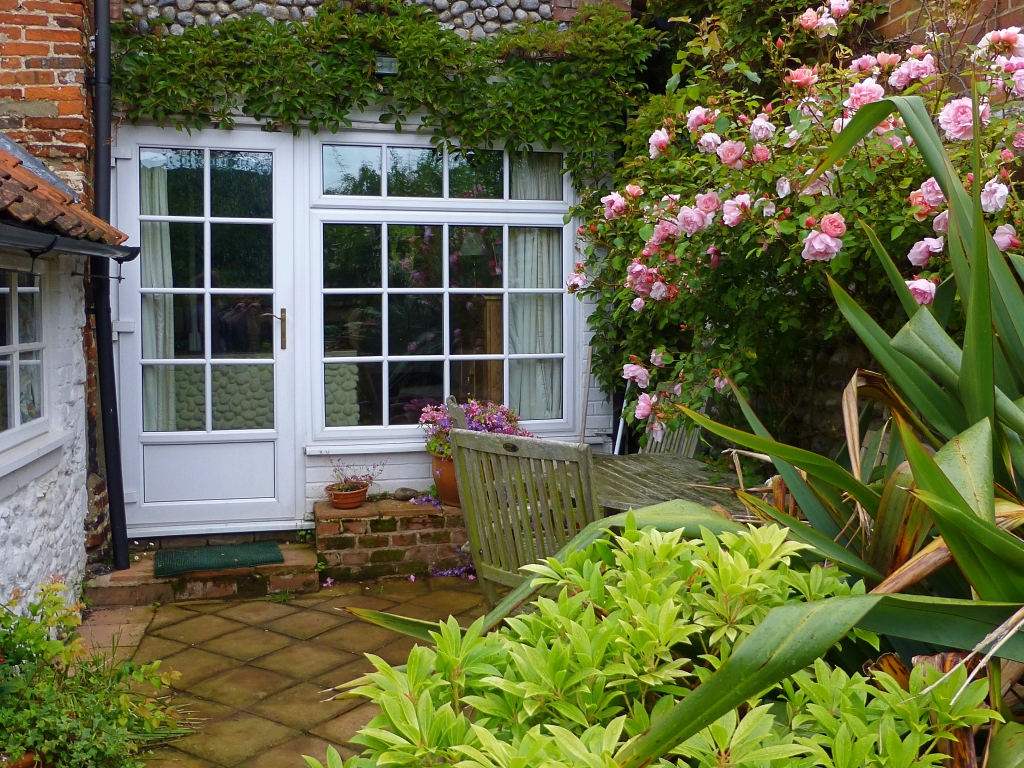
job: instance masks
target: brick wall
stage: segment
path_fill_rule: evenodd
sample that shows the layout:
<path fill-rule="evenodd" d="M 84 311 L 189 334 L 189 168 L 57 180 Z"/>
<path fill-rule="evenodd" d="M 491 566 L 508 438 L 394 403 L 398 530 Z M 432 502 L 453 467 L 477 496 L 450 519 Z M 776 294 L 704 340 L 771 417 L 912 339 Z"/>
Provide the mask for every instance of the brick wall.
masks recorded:
<path fill-rule="evenodd" d="M 91 114 L 85 80 L 91 7 L 84 4 L 87 0 L 0 0 L 0 130 L 41 159 L 74 189 L 85 197 L 90 195 L 89 163 L 93 141 Z"/>
<path fill-rule="evenodd" d="M 889 13 L 878 20 L 875 30 L 885 39 L 901 38 L 916 41 L 922 41 L 930 19 L 941 19 L 942 4 L 925 0 L 896 0 L 890 3 Z M 1024 0 L 982 0 L 976 4 L 975 17 L 968 30 L 966 40 L 976 42 L 987 31 L 1013 25 L 1024 26 Z"/>

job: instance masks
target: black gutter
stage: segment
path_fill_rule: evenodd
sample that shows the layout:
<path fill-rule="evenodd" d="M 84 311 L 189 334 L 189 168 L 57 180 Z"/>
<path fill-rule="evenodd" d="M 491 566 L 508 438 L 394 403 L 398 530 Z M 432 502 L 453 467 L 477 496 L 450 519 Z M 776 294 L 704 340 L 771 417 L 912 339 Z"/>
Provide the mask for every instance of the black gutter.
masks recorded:
<path fill-rule="evenodd" d="M 112 260 L 122 263 L 134 260 L 138 255 L 141 248 L 134 246 L 124 246 L 99 243 L 93 241 L 70 238 L 16 225 L 0 223 L 0 248 L 24 252 L 30 256 L 37 257 L 52 252 Z"/>
<path fill-rule="evenodd" d="M 110 296 L 110 280 L 109 259 L 93 255 L 90 262 L 97 355 L 98 378 L 108 501 L 114 565 L 115 570 L 129 569 L 128 546 L 116 387 Z M 110 0 L 95 0 L 94 109 L 95 138 L 94 183 L 95 215 L 106 222 L 110 222 L 111 170 L 111 67 Z"/>

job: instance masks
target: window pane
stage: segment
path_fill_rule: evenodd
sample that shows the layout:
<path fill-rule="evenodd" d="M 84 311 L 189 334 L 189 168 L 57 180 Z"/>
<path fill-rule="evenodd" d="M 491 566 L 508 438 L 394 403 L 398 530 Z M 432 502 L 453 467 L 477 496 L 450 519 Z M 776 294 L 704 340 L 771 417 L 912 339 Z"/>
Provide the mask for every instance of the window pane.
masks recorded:
<path fill-rule="evenodd" d="M 13 273 L 7 270 L 0 270 L 0 346 L 7 346 L 15 343 L 13 331 L 11 327 L 12 320 L 11 305 L 11 284 Z"/>
<path fill-rule="evenodd" d="M 387 152 L 388 158 L 388 195 L 394 197 L 442 197 L 442 149 L 415 149 L 389 148 Z"/>
<path fill-rule="evenodd" d="M 449 198 L 503 198 L 503 153 L 499 151 L 477 150 L 469 150 L 464 153 L 453 152 L 449 156 Z"/>
<path fill-rule="evenodd" d="M 357 288 L 381 286 L 381 226 L 357 224 L 323 224 L 323 268 L 325 288 Z"/>
<path fill-rule="evenodd" d="M 18 310 L 19 342 L 20 344 L 41 342 L 41 299 L 38 276 L 18 272 Z"/>
<path fill-rule="evenodd" d="M 6 430 L 13 427 L 13 416 L 10 406 L 11 384 L 13 372 L 12 355 L 0 356 L 0 431 Z"/>
<path fill-rule="evenodd" d="M 449 281 L 451 286 L 459 287 L 501 288 L 503 284 L 503 248 L 501 227 L 451 226 L 449 230 Z"/>
<path fill-rule="evenodd" d="M 381 312 L 382 299 L 380 295 L 324 295 L 324 336 L 325 356 L 351 355 L 374 356 L 382 354 Z"/>
<path fill-rule="evenodd" d="M 529 200 L 562 200 L 562 156 L 558 153 L 531 152 L 524 154 L 513 154 L 510 158 L 510 199 Z"/>
<path fill-rule="evenodd" d="M 479 295 L 469 294 L 449 294 L 449 315 L 451 330 L 451 354 L 501 354 L 503 350 L 503 312 L 504 296 L 500 294 Z"/>
<path fill-rule="evenodd" d="M 212 326 L 212 355 L 216 358 L 272 357 L 274 348 L 273 337 L 274 328 L 273 297 L 269 295 L 212 295 L 211 300 Z"/>
<path fill-rule="evenodd" d="M 262 152 L 210 151 L 210 161 L 211 215 L 216 217 L 271 218 L 273 214 L 272 199 L 273 153 Z"/>
<path fill-rule="evenodd" d="M 323 148 L 323 194 L 328 195 L 358 195 L 377 196 L 381 195 L 381 147 L 326 145 Z"/>
<path fill-rule="evenodd" d="M 325 363 L 325 419 L 327 427 L 336 427 L 383 424 L 382 363 Z"/>
<path fill-rule="evenodd" d="M 245 429 L 272 429 L 274 425 L 274 398 L 273 365 L 213 365 L 212 370 L 212 413 L 214 430 Z"/>
<path fill-rule="evenodd" d="M 175 287 L 203 287 L 204 253 L 203 224 L 180 222 L 142 222 L 141 227 L 141 269 L 142 287 L 164 288 Z"/>
<path fill-rule="evenodd" d="M 140 149 L 140 193 L 141 215 L 203 216 L 203 176 L 204 150 Z"/>
<path fill-rule="evenodd" d="M 19 353 L 19 362 L 20 406 L 21 423 L 25 424 L 41 417 L 43 408 L 42 373 L 42 351 L 37 351 Z"/>
<path fill-rule="evenodd" d="M 142 307 L 143 357 L 147 359 L 199 358 L 205 357 L 204 338 L 204 299 L 202 295 L 165 294 L 142 294 Z"/>
<path fill-rule="evenodd" d="M 509 360 L 509 407 L 515 409 L 522 419 L 556 419 L 562 417 L 562 359 L 522 360 Z"/>
<path fill-rule="evenodd" d="M 450 362 L 450 391 L 461 403 L 470 398 L 498 403 L 504 402 L 503 362 L 499 360 L 473 361 L 460 360 Z"/>
<path fill-rule="evenodd" d="M 422 355 L 441 354 L 443 350 L 442 339 L 442 294 L 432 295 L 389 295 L 389 345 L 388 354 L 393 355 Z"/>
<path fill-rule="evenodd" d="M 514 288 L 560 288 L 562 284 L 562 230 L 558 228 L 531 228 L 509 227 L 509 265 L 510 273 L 509 287 Z"/>
<path fill-rule="evenodd" d="M 510 294 L 509 334 L 510 354 L 540 354 L 561 352 L 563 347 L 562 320 L 562 296 L 558 294 Z"/>
<path fill-rule="evenodd" d="M 444 363 L 440 361 L 417 361 L 413 362 L 389 362 L 389 414 L 390 424 L 413 424 L 417 423 L 423 407 L 430 405 L 440 405 L 443 401 L 443 375 Z"/>
<path fill-rule="evenodd" d="M 390 287 L 406 288 L 415 287 L 442 287 L 442 235 L 443 227 L 439 225 L 388 225 L 388 279 Z"/>
<path fill-rule="evenodd" d="M 143 391 L 144 431 L 205 431 L 206 396 L 205 391 L 205 366 L 200 365 L 143 366 Z"/>
<path fill-rule="evenodd" d="M 233 224 L 211 224 L 211 287 L 232 288 L 236 287 L 257 288 L 273 288 L 273 225 Z"/>

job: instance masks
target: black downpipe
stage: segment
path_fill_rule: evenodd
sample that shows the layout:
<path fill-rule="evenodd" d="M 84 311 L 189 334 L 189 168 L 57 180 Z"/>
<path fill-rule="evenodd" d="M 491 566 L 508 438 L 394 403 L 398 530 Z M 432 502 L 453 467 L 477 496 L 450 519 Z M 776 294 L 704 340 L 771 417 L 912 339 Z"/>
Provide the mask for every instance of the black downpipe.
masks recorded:
<path fill-rule="evenodd" d="M 129 560 L 116 387 L 110 295 L 110 260 L 102 257 L 90 257 L 90 270 L 95 319 L 98 377 L 108 500 L 114 567 L 117 571 L 129 569 Z M 111 172 L 111 49 L 109 0 L 95 0 L 94 103 L 94 118 L 95 128 L 94 181 L 95 215 L 105 221 L 110 222 Z"/>

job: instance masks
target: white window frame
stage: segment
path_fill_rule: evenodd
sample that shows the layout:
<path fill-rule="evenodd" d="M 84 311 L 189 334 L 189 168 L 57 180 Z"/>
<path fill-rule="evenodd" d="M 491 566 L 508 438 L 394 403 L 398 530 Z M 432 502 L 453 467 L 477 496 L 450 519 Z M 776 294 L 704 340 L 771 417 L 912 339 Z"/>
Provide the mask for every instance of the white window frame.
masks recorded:
<path fill-rule="evenodd" d="M 0 355 L 16 355 L 21 352 L 37 351 L 41 352 L 41 398 L 42 416 L 25 424 L 20 424 L 20 388 L 17 384 L 19 372 L 13 360 L 15 375 L 12 382 L 12 390 L 7 394 L 11 400 L 9 406 L 18 424 L 0 432 L 0 475 L 5 464 L 5 460 L 25 443 L 46 434 L 51 430 L 53 421 L 54 400 L 50 385 L 52 380 L 50 370 L 52 354 L 51 346 L 55 331 L 53 324 L 54 312 L 47 309 L 55 305 L 56 299 L 51 288 L 52 276 L 47 268 L 47 260 L 37 258 L 33 264 L 30 258 L 0 253 L 0 269 L 16 273 L 37 273 L 39 278 L 40 314 L 40 342 L 12 344 L 0 347 Z M 13 328 L 17 329 L 16 314 L 2 321 L 13 320 Z M 11 303 L 11 313 L 15 312 L 16 298 Z"/>
<path fill-rule="evenodd" d="M 443 224 L 443 287 L 435 289 L 333 289 L 331 293 L 484 293 L 477 289 L 448 288 L 448 227 L 461 225 L 502 226 L 505 255 L 502 287 L 497 293 L 506 296 L 516 293 L 548 293 L 562 295 L 562 353 L 511 355 L 508 350 L 508 299 L 505 303 L 503 332 L 506 351 L 499 355 L 450 356 L 448 302 L 443 302 L 443 355 L 400 356 L 403 361 L 426 359 L 444 361 L 444 393 L 449 393 L 450 360 L 561 358 L 562 362 L 562 413 L 559 419 L 522 421 L 524 426 L 538 436 L 572 439 L 578 424 L 580 364 L 575 353 L 581 348 L 583 323 L 579 303 L 567 300 L 563 284 L 551 289 L 509 289 L 508 284 L 508 227 L 554 227 L 562 230 L 562 276 L 572 270 L 576 222 L 565 223 L 565 218 L 576 201 L 569 176 L 562 175 L 562 200 L 510 200 L 510 153 L 503 156 L 503 199 L 388 197 L 387 192 L 387 147 L 426 149 L 433 148 L 428 136 L 398 134 L 385 125 L 383 130 L 355 130 L 328 136 L 313 136 L 309 143 L 308 189 L 310 214 L 308 234 L 309 276 L 312 297 L 309 369 L 315 372 L 310 393 L 312 406 L 312 444 L 305 450 L 310 456 L 358 451 L 393 452 L 422 449 L 423 433 L 417 425 L 327 427 L 325 410 L 322 245 L 324 224 Z M 323 148 L 332 144 L 381 147 L 382 194 L 378 196 L 323 195 Z M 448 195 L 449 153 L 445 150 L 442 158 L 443 194 Z M 383 270 L 386 266 L 387 227 L 382 232 Z M 508 392 L 508 362 L 504 363 L 504 392 Z M 382 322 L 382 337 L 388 333 L 386 315 Z M 535 152 L 561 151 L 535 146 Z M 385 415 L 390 403 L 381 402 Z"/>

